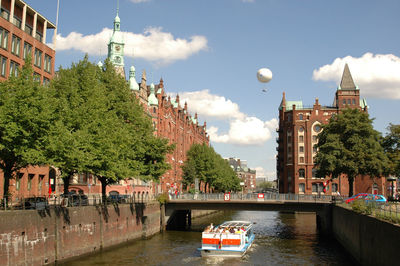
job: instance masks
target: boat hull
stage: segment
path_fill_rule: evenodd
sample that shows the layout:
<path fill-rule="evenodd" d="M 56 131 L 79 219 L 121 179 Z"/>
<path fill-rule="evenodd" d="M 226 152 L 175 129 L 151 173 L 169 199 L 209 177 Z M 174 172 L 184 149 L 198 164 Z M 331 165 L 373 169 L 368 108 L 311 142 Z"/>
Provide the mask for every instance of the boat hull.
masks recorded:
<path fill-rule="evenodd" d="M 250 238 L 248 243 L 246 243 L 242 250 L 238 250 L 210 249 L 199 248 L 198 250 L 201 251 L 201 256 L 204 257 L 233 257 L 239 258 L 245 255 L 248 250 L 251 246 L 255 238 L 253 234 Z"/>

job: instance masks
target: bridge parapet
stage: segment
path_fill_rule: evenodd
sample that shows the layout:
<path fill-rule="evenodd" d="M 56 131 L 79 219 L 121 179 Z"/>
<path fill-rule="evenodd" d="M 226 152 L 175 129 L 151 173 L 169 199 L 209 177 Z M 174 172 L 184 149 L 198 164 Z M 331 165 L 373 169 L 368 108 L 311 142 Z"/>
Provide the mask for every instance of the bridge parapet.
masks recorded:
<path fill-rule="evenodd" d="M 335 203 L 344 199 L 336 196 L 326 195 L 313 195 L 291 194 L 269 193 L 251 193 L 247 194 L 235 193 L 229 193 L 229 196 L 226 196 L 227 193 L 214 193 L 212 194 L 182 194 L 176 197 L 174 196 L 170 198 L 170 202 L 185 200 L 193 201 L 246 201 L 271 201 L 294 202 L 303 202 L 326 203 Z M 259 195 L 262 194 L 262 197 Z"/>

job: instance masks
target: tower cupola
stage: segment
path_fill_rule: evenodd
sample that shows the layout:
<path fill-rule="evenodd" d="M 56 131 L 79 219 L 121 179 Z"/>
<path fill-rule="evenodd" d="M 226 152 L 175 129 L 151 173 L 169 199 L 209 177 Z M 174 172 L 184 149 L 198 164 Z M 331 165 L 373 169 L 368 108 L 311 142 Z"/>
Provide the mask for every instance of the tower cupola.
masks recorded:
<path fill-rule="evenodd" d="M 155 95 L 155 87 L 153 83 L 151 83 L 150 88 L 150 95 L 148 97 L 148 105 L 151 106 L 158 106 L 158 100 Z"/>
<path fill-rule="evenodd" d="M 136 80 L 135 73 L 135 67 L 133 66 L 131 66 L 129 73 L 129 85 L 131 90 L 135 91 L 139 91 L 139 85 Z"/>

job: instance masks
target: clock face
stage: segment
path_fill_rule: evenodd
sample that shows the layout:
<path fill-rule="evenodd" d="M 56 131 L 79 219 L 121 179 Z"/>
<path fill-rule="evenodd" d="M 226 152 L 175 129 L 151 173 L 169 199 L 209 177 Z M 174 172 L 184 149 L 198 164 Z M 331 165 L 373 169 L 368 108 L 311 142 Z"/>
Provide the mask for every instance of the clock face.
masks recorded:
<path fill-rule="evenodd" d="M 115 47 L 116 51 L 119 51 L 120 50 L 120 46 L 118 45 Z"/>

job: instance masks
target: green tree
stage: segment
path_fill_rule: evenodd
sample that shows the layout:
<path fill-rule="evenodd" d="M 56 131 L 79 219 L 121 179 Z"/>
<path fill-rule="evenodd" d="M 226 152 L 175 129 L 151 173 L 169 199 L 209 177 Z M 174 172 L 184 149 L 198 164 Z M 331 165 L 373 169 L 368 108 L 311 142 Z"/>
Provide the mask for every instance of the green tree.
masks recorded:
<path fill-rule="evenodd" d="M 43 151 L 47 141 L 47 137 L 51 124 L 52 113 L 49 103 L 49 91 L 47 87 L 41 85 L 33 79 L 33 71 L 31 65 L 31 59 L 29 58 L 21 70 L 17 77 L 11 77 L 7 80 L 0 83 L 0 166 L 4 174 L 4 197 L 8 199 L 9 193 L 9 187 L 10 179 L 14 178 L 17 171 L 30 165 L 40 165 L 49 163 Z"/>
<path fill-rule="evenodd" d="M 317 145 L 318 151 L 316 158 L 315 164 L 317 171 L 317 176 L 336 178 L 342 174 L 346 174 L 349 182 L 349 196 L 353 195 L 353 182 L 358 175 L 368 175 L 371 177 L 380 177 L 386 171 L 388 164 L 388 160 L 379 142 L 380 134 L 373 129 L 372 122 L 368 114 L 357 109 L 345 109 L 343 112 L 332 118 L 328 124 L 323 126 L 323 130 L 318 136 L 319 141 Z"/>
<path fill-rule="evenodd" d="M 150 118 L 146 114 L 136 98 L 131 92 L 127 83 L 121 76 L 116 73 L 113 65 L 107 59 L 103 68 L 90 63 L 87 56 L 69 69 L 61 69 L 57 78 L 51 83 L 54 93 L 54 101 L 56 121 L 48 151 L 48 156 L 53 158 L 53 164 L 60 168 L 64 182 L 64 192 L 68 191 L 68 186 L 71 178 L 75 173 L 86 172 L 91 173 L 97 176 L 101 182 L 103 197 L 106 193 L 106 186 L 122 179 L 131 177 L 156 180 L 167 170 L 169 165 L 165 161 L 165 156 L 173 147 L 169 146 L 166 140 L 154 136 Z"/>
<path fill-rule="evenodd" d="M 182 167 L 183 171 L 183 182 L 185 186 L 189 186 L 193 184 L 195 179 L 197 178 L 205 184 L 205 186 L 221 191 L 240 190 L 240 182 L 235 173 L 226 161 L 210 147 L 204 144 L 193 144 L 187 153 L 187 159 Z"/>
<path fill-rule="evenodd" d="M 399 177 L 400 177 L 400 125 L 398 125 L 390 124 L 388 128 L 388 133 L 386 136 L 382 138 L 381 142 L 382 146 L 388 157 L 390 162 L 389 168 L 387 174 L 392 175 Z"/>

